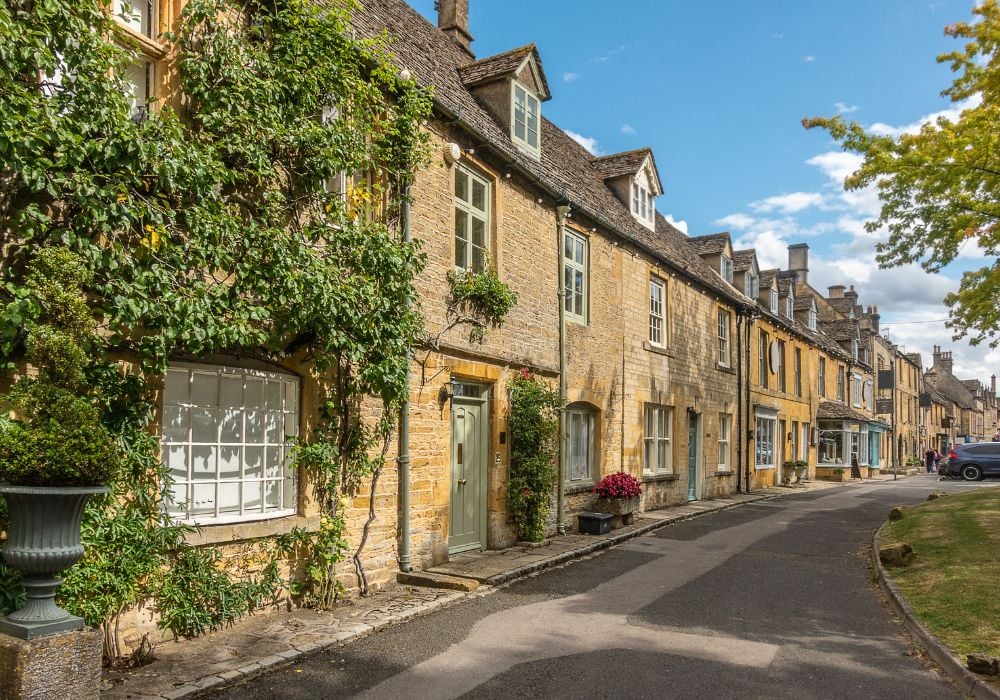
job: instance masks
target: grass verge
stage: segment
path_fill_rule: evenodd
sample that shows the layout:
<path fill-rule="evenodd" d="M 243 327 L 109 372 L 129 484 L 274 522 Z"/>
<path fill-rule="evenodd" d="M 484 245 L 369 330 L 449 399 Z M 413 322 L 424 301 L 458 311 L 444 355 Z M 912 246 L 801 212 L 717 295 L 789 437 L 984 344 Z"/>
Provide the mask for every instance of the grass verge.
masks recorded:
<path fill-rule="evenodd" d="M 882 544 L 907 543 L 914 549 L 915 556 L 910 566 L 900 569 L 889 569 L 888 573 L 923 624 L 960 658 L 973 651 L 1000 657 L 1000 499 L 1000 487 L 950 495 L 908 510 L 902 520 L 890 523 L 882 529 Z"/>

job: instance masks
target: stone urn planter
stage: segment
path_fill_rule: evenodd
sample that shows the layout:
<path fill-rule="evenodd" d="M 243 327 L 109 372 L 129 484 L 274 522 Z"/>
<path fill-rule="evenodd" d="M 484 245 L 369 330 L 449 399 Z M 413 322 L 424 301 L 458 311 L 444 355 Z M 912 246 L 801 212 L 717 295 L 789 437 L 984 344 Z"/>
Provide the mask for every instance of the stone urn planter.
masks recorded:
<path fill-rule="evenodd" d="M 595 509 L 597 512 L 611 514 L 613 518 L 612 528 L 615 529 L 632 523 L 634 519 L 634 513 L 639 510 L 640 500 L 640 496 L 635 496 L 628 498 L 598 498 Z"/>
<path fill-rule="evenodd" d="M 612 529 L 618 528 L 633 523 L 633 513 L 639 509 L 640 496 L 642 487 L 639 479 L 629 473 L 621 471 L 608 474 L 597 483 L 592 490 L 598 497 L 595 508 L 598 512 L 611 514 L 613 518 Z"/>
<path fill-rule="evenodd" d="M 0 619 L 0 632 L 23 639 L 30 639 L 63 632 L 84 629 L 84 620 L 56 606 L 55 591 L 62 582 L 56 575 L 70 567 L 82 557 L 84 550 L 80 540 L 80 527 L 84 507 L 90 496 L 110 493 L 109 487 L 41 487 L 0 484 L 0 492 L 6 499 L 9 512 L 8 538 L 3 551 L 3 558 L 7 565 L 22 573 L 27 599 L 23 607 Z"/>

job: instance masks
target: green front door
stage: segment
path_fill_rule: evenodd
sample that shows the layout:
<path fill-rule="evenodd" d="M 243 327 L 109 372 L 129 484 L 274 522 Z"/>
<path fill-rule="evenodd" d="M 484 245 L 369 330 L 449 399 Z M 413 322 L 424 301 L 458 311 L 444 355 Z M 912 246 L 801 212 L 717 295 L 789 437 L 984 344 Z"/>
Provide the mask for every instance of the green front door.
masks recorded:
<path fill-rule="evenodd" d="M 452 400 L 451 493 L 449 554 L 485 548 L 486 512 L 486 441 L 487 405 L 485 397 L 475 396 L 460 396 L 456 394 Z"/>
<path fill-rule="evenodd" d="M 689 501 L 697 500 L 698 461 L 698 428 L 699 416 L 695 413 L 689 412 L 688 461 L 688 492 L 687 497 Z"/>

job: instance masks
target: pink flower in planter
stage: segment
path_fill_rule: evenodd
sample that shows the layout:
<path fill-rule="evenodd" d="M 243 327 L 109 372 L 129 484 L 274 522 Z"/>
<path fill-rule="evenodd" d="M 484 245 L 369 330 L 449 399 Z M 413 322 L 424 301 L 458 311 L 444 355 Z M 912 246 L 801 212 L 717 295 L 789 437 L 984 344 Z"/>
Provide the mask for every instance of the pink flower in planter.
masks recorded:
<path fill-rule="evenodd" d="M 603 498 L 632 498 L 638 496 L 641 492 L 641 482 L 637 478 L 630 474 L 625 472 L 617 472 L 606 476 L 591 490 Z"/>

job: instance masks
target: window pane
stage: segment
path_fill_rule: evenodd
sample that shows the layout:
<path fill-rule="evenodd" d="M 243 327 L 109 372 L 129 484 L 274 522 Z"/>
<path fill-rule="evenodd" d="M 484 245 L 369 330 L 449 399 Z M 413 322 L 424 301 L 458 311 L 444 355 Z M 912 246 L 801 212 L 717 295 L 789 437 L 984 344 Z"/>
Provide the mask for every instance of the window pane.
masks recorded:
<path fill-rule="evenodd" d="M 192 409 L 191 415 L 192 421 L 192 434 L 191 441 L 197 443 L 215 443 L 218 438 L 218 428 L 214 409 L 209 409 L 200 408 L 196 409 Z"/>
<path fill-rule="evenodd" d="M 219 476 L 223 479 L 239 479 L 241 476 L 241 448 L 236 446 L 225 446 L 220 448 L 219 457 Z"/>
<path fill-rule="evenodd" d="M 468 188 L 468 174 L 461 170 L 456 170 L 455 181 L 455 194 L 457 199 L 468 202 L 469 201 Z"/>
<path fill-rule="evenodd" d="M 486 188 L 484 184 L 477 180 L 473 179 L 472 184 L 472 206 L 484 212 L 486 208 Z"/>
<path fill-rule="evenodd" d="M 217 405 L 218 397 L 218 392 L 217 373 L 213 373 L 195 372 L 191 379 L 191 404 L 199 406 L 213 406 Z"/>

